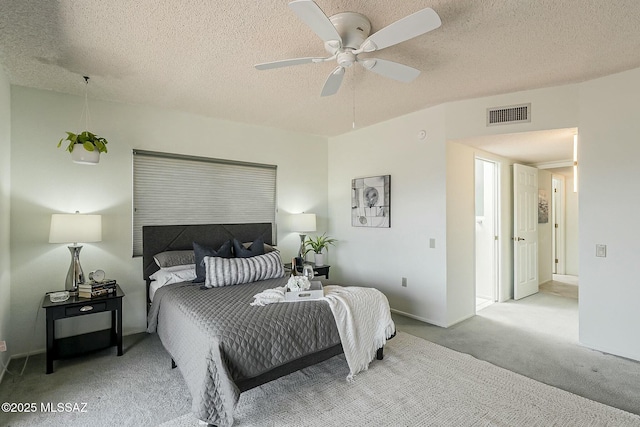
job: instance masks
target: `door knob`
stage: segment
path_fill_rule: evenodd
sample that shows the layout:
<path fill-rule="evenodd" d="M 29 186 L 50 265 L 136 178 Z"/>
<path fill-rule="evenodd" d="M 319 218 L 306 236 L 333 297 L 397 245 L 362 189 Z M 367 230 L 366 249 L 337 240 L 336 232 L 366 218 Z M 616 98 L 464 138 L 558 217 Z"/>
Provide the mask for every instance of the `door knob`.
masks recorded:
<path fill-rule="evenodd" d="M 517 241 L 523 241 L 526 239 L 518 237 L 517 236 Z"/>

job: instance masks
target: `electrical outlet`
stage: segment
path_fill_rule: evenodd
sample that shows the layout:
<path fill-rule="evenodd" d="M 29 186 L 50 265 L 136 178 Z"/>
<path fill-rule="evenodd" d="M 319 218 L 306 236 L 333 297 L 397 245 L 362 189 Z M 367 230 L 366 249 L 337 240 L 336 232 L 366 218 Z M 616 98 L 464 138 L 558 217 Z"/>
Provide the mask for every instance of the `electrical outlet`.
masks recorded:
<path fill-rule="evenodd" d="M 407 279 L 406 277 L 402 277 L 402 281 L 401 283 L 402 287 L 407 287 Z"/>
<path fill-rule="evenodd" d="M 429 241 L 429 247 L 431 248 L 435 248 L 436 246 L 436 239 L 434 238 L 430 238 Z"/>
<path fill-rule="evenodd" d="M 596 256 L 599 257 L 606 257 L 606 245 L 602 244 L 596 244 Z"/>
<path fill-rule="evenodd" d="M 0 352 L 5 352 L 7 351 L 6 342 L 6 341 L 2 340 L 4 341 L 0 341 Z"/>

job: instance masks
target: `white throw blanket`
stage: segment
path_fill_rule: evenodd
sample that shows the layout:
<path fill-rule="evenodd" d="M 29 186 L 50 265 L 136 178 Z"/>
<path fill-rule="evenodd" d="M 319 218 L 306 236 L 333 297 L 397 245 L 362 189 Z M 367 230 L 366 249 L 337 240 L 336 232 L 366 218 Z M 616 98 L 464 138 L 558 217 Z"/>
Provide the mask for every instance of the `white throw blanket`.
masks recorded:
<path fill-rule="evenodd" d="M 281 302 L 285 302 L 285 297 L 286 287 L 277 287 L 273 289 L 268 289 L 258 294 L 254 295 L 254 301 L 249 304 L 255 306 L 264 306 L 268 304 Z"/>
<path fill-rule="evenodd" d="M 325 295 L 322 299 L 328 302 L 335 318 L 344 352 L 350 371 L 347 380 L 352 381 L 356 374 L 367 369 L 369 364 L 374 358 L 378 349 L 384 346 L 386 342 L 395 332 L 395 324 L 391 318 L 389 305 L 386 296 L 376 289 L 363 287 L 346 287 L 329 285 L 325 288 Z"/>
<path fill-rule="evenodd" d="M 324 289 L 324 297 L 320 299 L 326 301 L 330 306 L 336 322 L 346 360 L 350 370 L 347 380 L 351 381 L 357 373 L 368 369 L 368 365 L 374 358 L 378 349 L 383 347 L 386 342 L 395 332 L 395 324 L 391 318 L 389 305 L 386 296 L 376 289 L 363 287 L 345 287 L 334 285 L 326 285 Z M 254 296 L 254 300 L 250 305 L 261 306 L 273 303 L 284 302 L 286 287 L 279 287 L 274 289 L 268 289 Z"/>

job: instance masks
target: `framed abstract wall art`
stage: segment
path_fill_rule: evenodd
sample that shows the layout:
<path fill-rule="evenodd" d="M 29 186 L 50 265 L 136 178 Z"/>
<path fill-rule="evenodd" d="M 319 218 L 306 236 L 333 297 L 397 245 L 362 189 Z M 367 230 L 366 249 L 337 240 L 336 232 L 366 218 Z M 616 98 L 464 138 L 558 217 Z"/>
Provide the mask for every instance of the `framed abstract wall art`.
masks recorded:
<path fill-rule="evenodd" d="M 356 178 L 352 180 L 351 198 L 352 200 L 352 212 L 351 214 L 352 226 L 359 227 L 390 228 L 390 175 L 379 176 L 363 178 Z"/>
<path fill-rule="evenodd" d="M 538 207 L 538 223 L 545 224 L 549 222 L 549 199 L 546 191 L 542 189 L 539 190 Z"/>

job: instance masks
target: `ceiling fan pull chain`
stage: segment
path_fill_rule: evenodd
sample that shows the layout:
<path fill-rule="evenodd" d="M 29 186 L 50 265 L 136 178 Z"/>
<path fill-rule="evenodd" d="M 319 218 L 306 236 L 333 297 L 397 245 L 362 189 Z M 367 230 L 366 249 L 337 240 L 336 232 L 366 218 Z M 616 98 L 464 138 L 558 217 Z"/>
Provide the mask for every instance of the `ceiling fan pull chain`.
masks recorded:
<path fill-rule="evenodd" d="M 353 118 L 352 125 L 352 129 L 356 129 L 356 97 L 355 80 L 355 76 L 356 70 L 354 67 L 352 74 L 352 102 L 352 112 Z"/>

